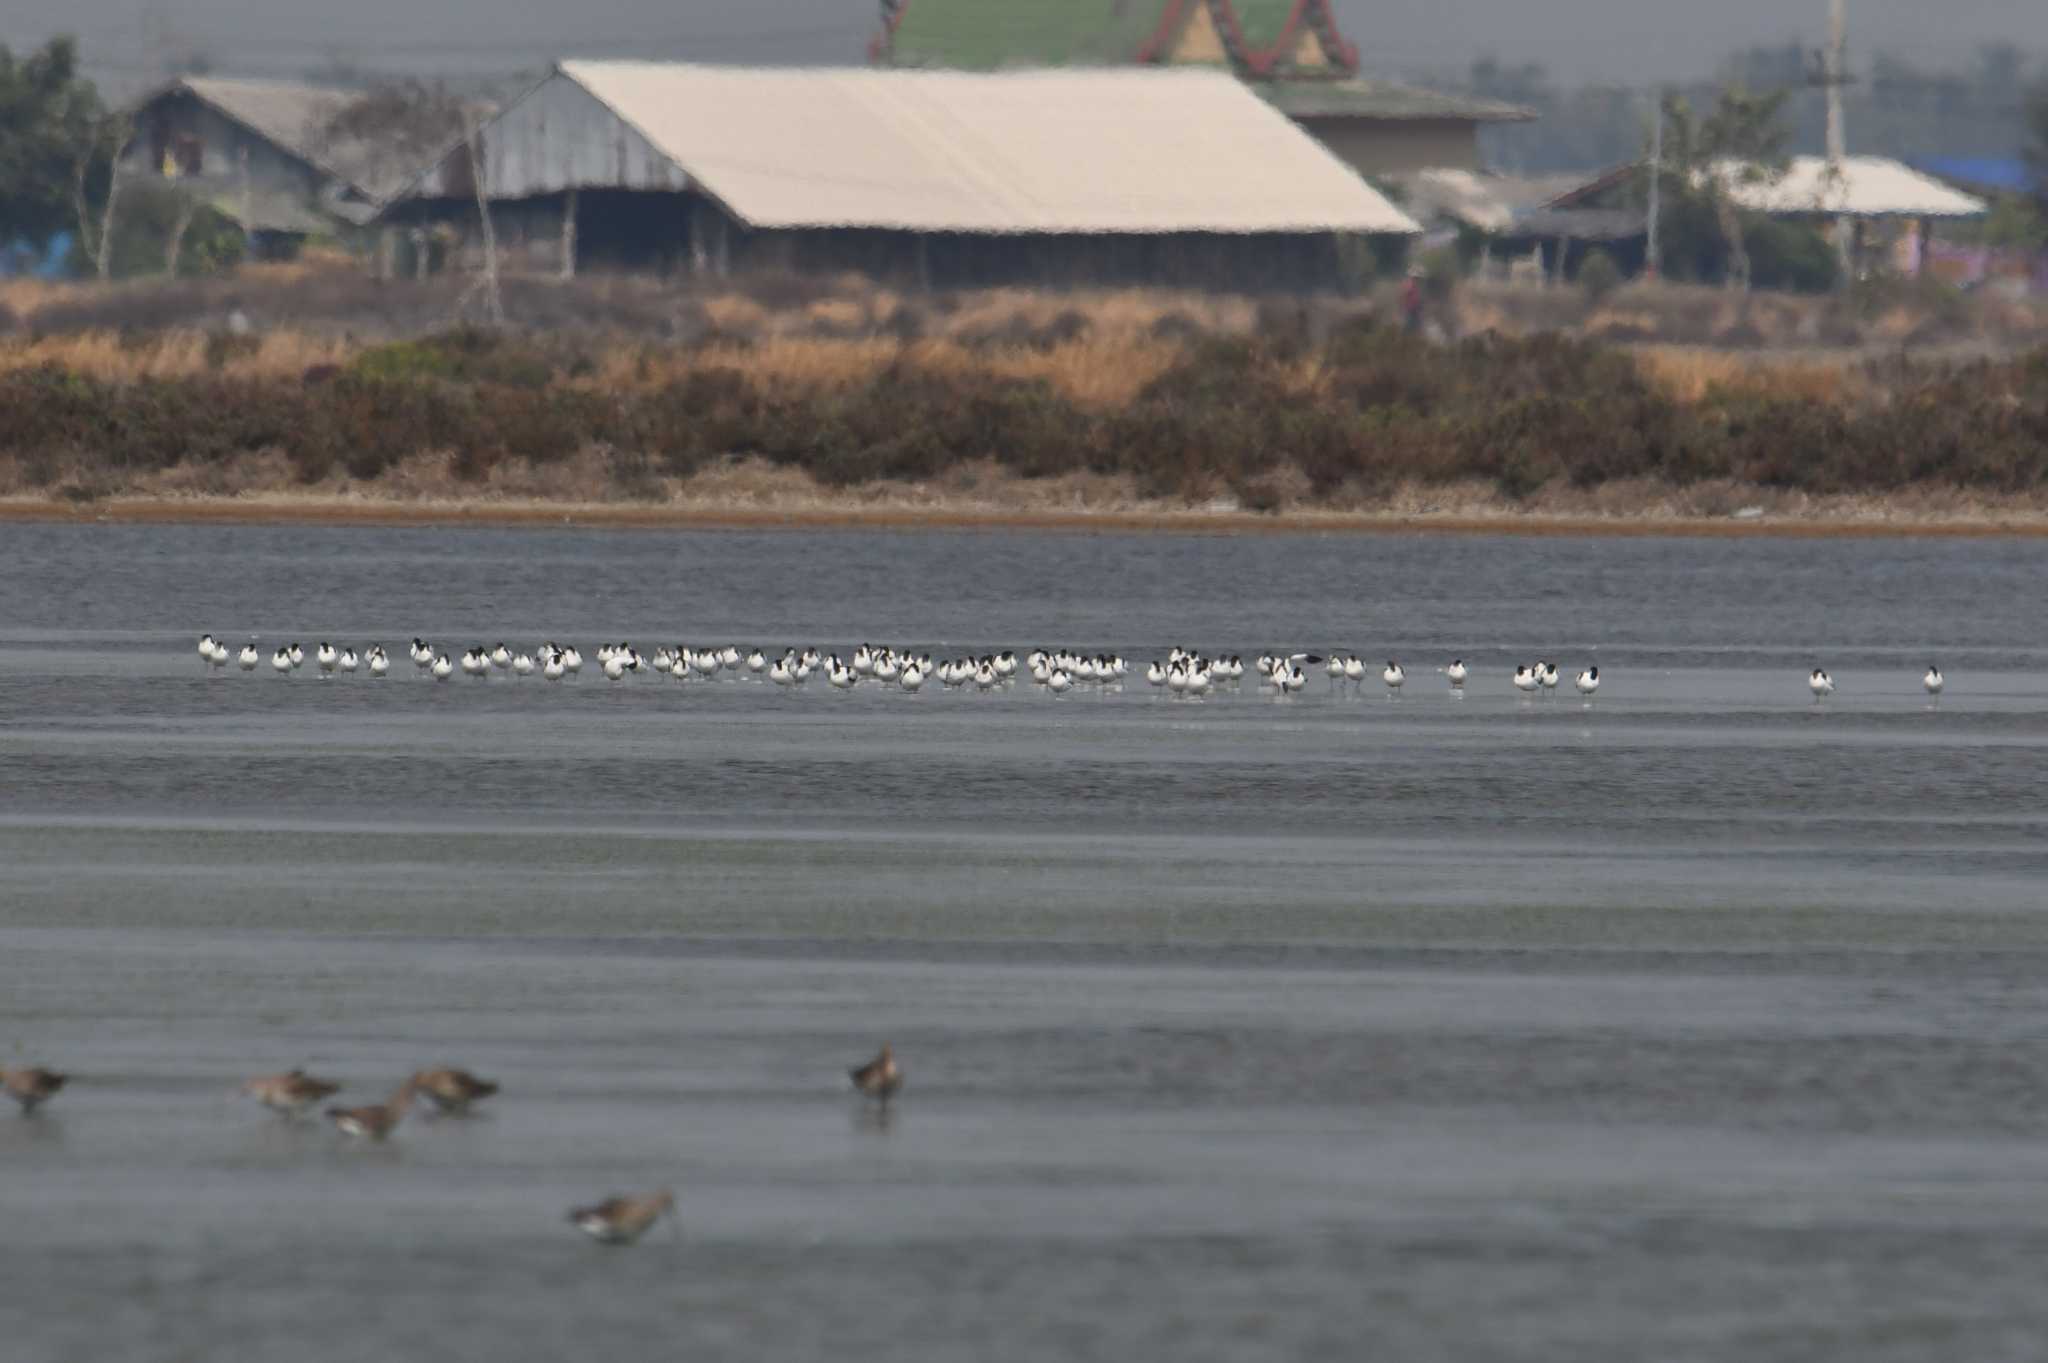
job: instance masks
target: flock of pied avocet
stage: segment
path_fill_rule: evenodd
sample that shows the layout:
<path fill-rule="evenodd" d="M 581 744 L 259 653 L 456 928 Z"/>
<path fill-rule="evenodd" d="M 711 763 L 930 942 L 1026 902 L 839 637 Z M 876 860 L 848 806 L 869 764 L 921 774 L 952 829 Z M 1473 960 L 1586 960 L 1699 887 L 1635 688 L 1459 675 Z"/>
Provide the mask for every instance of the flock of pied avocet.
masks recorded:
<path fill-rule="evenodd" d="M 615 683 L 639 675 L 710 679 L 725 674 L 763 679 L 780 687 L 798 687 L 821 673 L 830 686 L 845 690 L 867 682 L 915 692 L 934 679 L 944 688 L 992 689 L 1014 684 L 1020 676 L 1056 695 L 1082 684 L 1121 684 L 1131 666 L 1119 655 L 1037 649 L 1020 658 L 1012 651 L 938 659 L 927 653 L 861 644 L 846 658 L 814 648 L 790 648 L 773 657 L 758 648 L 663 646 L 648 655 L 623 642 L 598 646 L 594 655 L 604 676 Z M 556 683 L 577 676 L 585 665 L 580 649 L 547 641 L 535 653 L 515 652 L 504 643 L 469 648 L 458 657 L 416 637 L 408 651 L 417 673 L 445 682 L 458 671 L 477 681 L 498 673 L 519 679 L 536 674 Z M 1143 669 L 1145 682 L 1175 696 L 1198 696 L 1241 683 L 1249 667 L 1239 655 L 1208 656 L 1178 646 Z M 1299 693 L 1311 683 L 1308 668 L 1320 665 L 1332 686 L 1362 688 L 1374 670 L 1358 655 L 1263 654 L 1252 665 L 1261 684 L 1283 694 Z M 309 653 L 299 642 L 280 646 L 268 657 L 272 671 L 289 677 L 311 660 L 319 674 L 387 676 L 392 664 L 383 646 L 373 644 L 363 651 L 322 641 Z M 222 669 L 234 660 L 243 672 L 256 672 L 264 658 L 253 640 L 236 651 L 210 633 L 200 639 L 197 653 L 208 666 Z M 1516 690 L 1528 694 L 1554 692 L 1562 675 L 1554 662 L 1517 666 L 1512 679 Z M 1398 696 L 1407 680 L 1405 668 L 1391 659 L 1377 673 L 1389 696 Z M 1440 670 L 1454 694 L 1463 691 L 1471 672 L 1460 658 Z M 1576 673 L 1574 688 L 1589 699 L 1601 686 L 1597 665 Z"/>
<path fill-rule="evenodd" d="M 616 683 L 634 675 L 711 679 L 722 673 L 762 678 L 781 687 L 800 687 L 821 671 L 831 686 L 844 691 L 866 681 L 915 693 L 934 678 L 944 687 L 988 690 L 1013 684 L 1020 672 L 1052 694 L 1064 694 L 1079 683 L 1121 684 L 1130 668 L 1120 655 L 1037 649 L 1020 660 L 1013 651 L 936 660 L 930 654 L 861 644 L 848 659 L 813 648 L 789 649 L 772 658 L 760 649 L 728 645 L 695 650 L 681 644 L 657 648 L 650 658 L 623 642 L 598 646 L 595 655 L 605 678 Z M 533 655 L 504 645 L 469 648 L 458 660 L 422 638 L 414 638 L 408 652 L 417 672 L 445 682 L 459 669 L 466 677 L 483 681 L 496 671 L 519 679 L 536 673 L 556 683 L 580 674 L 585 662 L 579 649 L 545 641 Z M 1200 696 L 1241 682 L 1248 668 L 1239 655 L 1207 656 L 1177 647 L 1144 669 L 1146 683 L 1176 696 Z M 1289 696 L 1309 686 L 1309 667 L 1321 664 L 1332 686 L 1362 688 L 1372 670 L 1358 655 L 1264 654 L 1254 662 L 1259 683 Z M 375 643 L 362 652 L 321 641 L 310 656 L 320 674 L 387 676 L 391 663 L 383 647 Z M 210 668 L 225 668 L 232 658 L 244 672 L 255 672 L 263 662 L 254 640 L 235 652 L 209 632 L 198 643 L 199 657 Z M 1526 696 L 1557 690 L 1562 674 L 1553 661 L 1516 666 L 1511 685 Z M 300 670 L 310 655 L 296 642 L 276 648 L 269 657 L 272 670 L 286 677 Z M 1398 697 L 1408 678 L 1404 667 L 1390 659 L 1378 675 L 1389 696 Z M 1600 668 L 1591 665 L 1574 675 L 1574 689 L 1589 701 L 1601 686 Z M 1462 695 L 1471 672 L 1460 658 L 1440 670 L 1454 695 Z M 1816 704 L 1835 692 L 1835 682 L 1824 669 L 1814 668 L 1807 679 Z M 1930 665 L 1921 682 L 1928 695 L 1939 698 L 1946 681 L 1938 666 Z"/>

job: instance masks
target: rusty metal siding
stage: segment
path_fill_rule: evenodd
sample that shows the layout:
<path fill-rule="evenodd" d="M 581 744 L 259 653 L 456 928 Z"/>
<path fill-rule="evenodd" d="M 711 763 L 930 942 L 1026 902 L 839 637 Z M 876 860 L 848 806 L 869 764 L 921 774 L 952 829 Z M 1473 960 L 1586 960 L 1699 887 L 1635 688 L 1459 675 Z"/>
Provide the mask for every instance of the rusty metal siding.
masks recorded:
<path fill-rule="evenodd" d="M 689 176 L 580 85 L 558 73 L 538 85 L 483 128 L 480 134 L 488 189 L 493 198 L 514 199 L 559 193 L 570 188 L 677 191 L 689 188 Z M 419 197 L 465 197 L 472 193 L 466 148 L 458 148 L 424 176 L 410 194 Z"/>

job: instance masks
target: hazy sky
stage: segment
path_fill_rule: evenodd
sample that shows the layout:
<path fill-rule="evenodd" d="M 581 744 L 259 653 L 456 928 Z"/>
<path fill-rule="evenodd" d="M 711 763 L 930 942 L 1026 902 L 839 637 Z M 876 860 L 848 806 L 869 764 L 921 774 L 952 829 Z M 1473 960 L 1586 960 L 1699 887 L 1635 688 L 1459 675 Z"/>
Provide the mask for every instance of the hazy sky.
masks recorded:
<path fill-rule="evenodd" d="M 0 0 L 0 40 L 19 50 L 62 30 L 78 33 L 93 64 L 142 78 L 161 65 L 151 54 L 168 50 L 204 52 L 219 72 L 292 73 L 327 59 L 396 70 L 510 71 L 567 55 L 633 55 L 714 61 L 857 62 L 875 25 L 875 0 L 342 0 Z M 1640 80 L 1706 74 L 1725 51 L 1748 44 L 1817 39 L 1825 25 L 1825 0 L 1338 0 L 1345 24 L 1370 71 L 1459 70 L 1480 53 L 1544 64 L 1562 79 Z M 2048 56 L 2048 0 L 1849 0 L 1852 49 L 1865 54 L 1882 46 L 1933 64 L 1964 61 L 1979 43 L 2003 39 Z"/>

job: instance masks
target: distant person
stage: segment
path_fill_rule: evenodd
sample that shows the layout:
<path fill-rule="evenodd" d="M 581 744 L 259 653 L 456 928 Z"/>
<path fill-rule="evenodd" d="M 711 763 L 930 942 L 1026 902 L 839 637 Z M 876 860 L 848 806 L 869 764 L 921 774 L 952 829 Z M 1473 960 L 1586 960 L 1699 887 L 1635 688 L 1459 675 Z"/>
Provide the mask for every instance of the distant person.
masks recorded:
<path fill-rule="evenodd" d="M 1420 334 L 1423 328 L 1425 301 L 1423 285 L 1424 273 L 1419 266 L 1409 270 L 1400 294 L 1399 304 L 1404 332 L 1411 334 Z"/>

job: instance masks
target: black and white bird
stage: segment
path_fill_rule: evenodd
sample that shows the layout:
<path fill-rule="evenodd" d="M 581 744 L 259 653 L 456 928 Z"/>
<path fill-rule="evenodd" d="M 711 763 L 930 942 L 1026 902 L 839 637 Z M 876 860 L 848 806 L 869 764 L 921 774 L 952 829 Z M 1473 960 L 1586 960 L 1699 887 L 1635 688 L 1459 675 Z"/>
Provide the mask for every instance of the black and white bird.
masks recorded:
<path fill-rule="evenodd" d="M 1930 696 L 1938 698 L 1944 689 L 1945 679 L 1937 665 L 1931 664 L 1922 679 L 1923 688 Z"/>
<path fill-rule="evenodd" d="M 1816 667 L 1810 674 L 1808 684 L 1816 704 L 1835 691 L 1835 685 L 1830 676 L 1824 669 Z"/>
<path fill-rule="evenodd" d="M 1598 666 L 1592 666 L 1582 670 L 1576 675 L 1574 685 L 1581 695 L 1591 697 L 1598 689 L 1601 683 Z"/>

